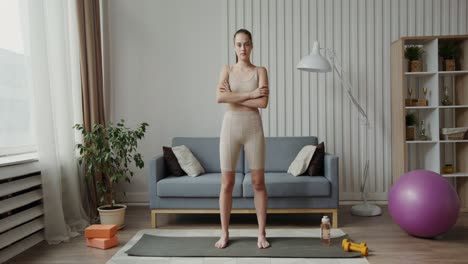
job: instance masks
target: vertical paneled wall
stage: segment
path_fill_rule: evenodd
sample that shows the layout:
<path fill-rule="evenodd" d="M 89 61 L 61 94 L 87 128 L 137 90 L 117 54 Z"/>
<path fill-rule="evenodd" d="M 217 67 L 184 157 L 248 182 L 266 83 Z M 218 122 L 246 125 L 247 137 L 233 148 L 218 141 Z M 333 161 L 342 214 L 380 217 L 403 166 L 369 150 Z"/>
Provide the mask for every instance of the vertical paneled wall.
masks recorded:
<path fill-rule="evenodd" d="M 333 49 L 344 71 L 344 78 L 351 82 L 354 95 L 366 110 L 370 120 L 371 128 L 368 139 L 368 150 L 370 161 L 368 188 L 370 199 L 386 200 L 391 181 L 390 51 L 391 42 L 402 36 L 419 36 L 467 34 L 467 0 L 302 0 L 224 0 L 222 11 L 225 15 L 222 20 L 223 44 L 226 52 L 222 59 L 223 63 L 233 64 L 235 60 L 232 36 L 238 28 L 246 28 L 252 32 L 254 47 L 252 58 L 253 64 L 265 66 L 268 70 L 270 85 L 270 103 L 267 109 L 262 110 L 262 114 L 266 136 L 288 136 L 317 135 L 321 141 L 325 141 L 327 152 L 336 153 L 340 158 L 340 177 L 341 200 L 359 199 L 360 176 L 363 170 L 362 143 L 365 132 L 360 125 L 358 112 L 353 106 L 344 91 L 337 75 L 330 73 L 309 73 L 298 71 L 295 67 L 301 58 L 310 52 L 313 42 L 317 39 L 322 47 Z"/>

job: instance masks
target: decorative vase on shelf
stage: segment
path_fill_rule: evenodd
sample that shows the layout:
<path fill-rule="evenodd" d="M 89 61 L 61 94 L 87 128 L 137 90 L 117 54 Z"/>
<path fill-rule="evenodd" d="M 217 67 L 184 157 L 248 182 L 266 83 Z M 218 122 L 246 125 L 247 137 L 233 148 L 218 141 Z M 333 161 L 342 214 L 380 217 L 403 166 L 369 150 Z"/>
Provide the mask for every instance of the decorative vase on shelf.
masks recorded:
<path fill-rule="evenodd" d="M 440 57 L 444 60 L 444 71 L 456 71 L 456 59 L 459 58 L 459 57 L 461 53 L 460 46 L 453 41 L 448 41 L 450 42 L 440 43 L 439 47 L 439 51 L 438 53 Z"/>
<path fill-rule="evenodd" d="M 413 106 L 412 95 L 413 90 L 412 89 L 410 85 L 408 88 L 408 95 L 409 97 L 405 99 L 405 106 Z"/>
<path fill-rule="evenodd" d="M 429 105 L 427 97 L 428 90 L 427 87 L 423 87 L 424 101 L 425 106 L 428 106 Z"/>
<path fill-rule="evenodd" d="M 455 61 L 454 59 L 446 59 L 445 62 L 445 70 L 448 71 L 454 71 L 456 70 L 456 66 Z"/>
<path fill-rule="evenodd" d="M 410 63 L 410 71 L 413 72 L 422 72 L 422 61 L 420 60 L 411 60 Z"/>
<path fill-rule="evenodd" d="M 422 56 L 424 52 L 424 50 L 423 46 L 419 45 L 410 45 L 405 48 L 405 58 L 408 59 L 408 63 L 409 71 L 412 72 L 422 72 L 423 70 Z"/>
<path fill-rule="evenodd" d="M 445 166 L 443 168 L 443 172 L 444 174 L 448 174 L 455 173 L 455 169 L 452 164 L 445 164 Z"/>
<path fill-rule="evenodd" d="M 442 101 L 441 100 L 442 105 L 446 106 L 451 105 L 452 105 L 452 103 L 449 98 L 447 86 L 444 86 L 444 93 Z"/>
<path fill-rule="evenodd" d="M 418 124 L 417 117 L 415 114 L 416 113 L 407 113 L 406 118 L 405 116 L 406 130 L 406 140 L 408 141 L 415 140 L 416 136 L 416 125 Z"/>
<path fill-rule="evenodd" d="M 419 139 L 422 140 L 427 140 L 429 139 L 426 133 L 426 129 L 425 127 L 424 120 L 421 120 L 420 126 Z"/>
<path fill-rule="evenodd" d="M 415 140 L 416 130 L 417 129 L 413 126 L 410 126 L 406 127 L 406 140 L 409 141 Z"/>

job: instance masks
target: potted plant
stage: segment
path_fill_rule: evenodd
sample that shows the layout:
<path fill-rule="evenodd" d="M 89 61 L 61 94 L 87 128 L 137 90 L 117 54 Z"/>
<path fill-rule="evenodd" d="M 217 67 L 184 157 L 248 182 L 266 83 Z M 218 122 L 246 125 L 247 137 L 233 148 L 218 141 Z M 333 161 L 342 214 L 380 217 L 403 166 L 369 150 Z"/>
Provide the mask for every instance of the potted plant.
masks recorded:
<path fill-rule="evenodd" d="M 421 72 L 422 70 L 422 63 L 421 59 L 424 52 L 423 47 L 414 45 L 410 45 L 412 46 L 407 46 L 405 49 L 405 57 L 408 59 L 409 63 L 409 71 L 412 72 Z"/>
<path fill-rule="evenodd" d="M 413 113 L 408 113 L 406 116 L 406 139 L 409 140 L 415 140 L 416 130 L 415 126 L 417 125 L 418 121 L 416 115 Z"/>
<path fill-rule="evenodd" d="M 445 71 L 455 71 L 456 69 L 456 59 L 459 55 L 460 51 L 458 46 L 453 42 L 447 42 L 449 43 L 444 43 L 439 46 L 439 56 L 443 58 L 444 64 Z"/>
<path fill-rule="evenodd" d="M 125 181 L 130 183 L 130 179 L 134 174 L 130 167 L 133 161 L 136 167 L 141 169 L 145 166 L 141 154 L 137 152 L 138 141 L 142 139 L 146 131 L 147 123 L 142 123 L 135 129 L 130 129 L 125 126 L 125 122 L 123 119 L 115 125 L 111 123 L 106 127 L 100 124 L 95 124 L 89 132 L 80 124 L 76 124 L 73 128 L 81 132 L 83 137 L 83 142 L 75 146 L 79 152 L 79 156 L 78 160 L 80 165 L 84 165 L 85 176 L 85 180 L 88 181 L 97 175 L 95 183 L 100 205 L 98 208 L 101 224 L 115 224 L 119 226 L 119 229 L 124 226 L 126 205 L 120 204 L 116 204 L 116 187 L 120 182 Z"/>

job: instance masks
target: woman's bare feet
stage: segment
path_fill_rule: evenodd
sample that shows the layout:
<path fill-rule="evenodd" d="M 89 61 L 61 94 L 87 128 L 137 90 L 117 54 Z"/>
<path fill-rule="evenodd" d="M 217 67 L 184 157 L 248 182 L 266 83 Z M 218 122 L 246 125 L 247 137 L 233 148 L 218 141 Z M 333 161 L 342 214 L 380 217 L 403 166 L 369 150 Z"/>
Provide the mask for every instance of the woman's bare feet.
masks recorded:
<path fill-rule="evenodd" d="M 258 240 L 257 244 L 258 248 L 262 249 L 263 248 L 268 248 L 270 245 L 265 236 L 264 235 L 260 235 L 258 236 Z"/>
<path fill-rule="evenodd" d="M 219 240 L 215 243 L 215 247 L 221 249 L 226 247 L 228 243 L 229 238 L 229 234 L 227 232 L 226 234 L 222 234 Z"/>

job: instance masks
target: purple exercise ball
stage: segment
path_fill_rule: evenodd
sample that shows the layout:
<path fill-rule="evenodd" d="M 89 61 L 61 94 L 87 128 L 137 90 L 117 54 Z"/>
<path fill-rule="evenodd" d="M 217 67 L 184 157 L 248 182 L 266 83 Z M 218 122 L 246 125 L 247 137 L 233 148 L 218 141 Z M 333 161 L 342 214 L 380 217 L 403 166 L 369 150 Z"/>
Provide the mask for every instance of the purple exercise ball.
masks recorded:
<path fill-rule="evenodd" d="M 460 208 L 460 203 L 459 198 L 455 190 L 445 178 L 435 172 L 426 170 L 415 170 L 407 173 L 398 179 L 389 192 L 388 209 L 394 221 L 405 231 L 409 234 L 417 237 L 432 238 L 447 232 L 453 227 L 457 220 Z"/>

